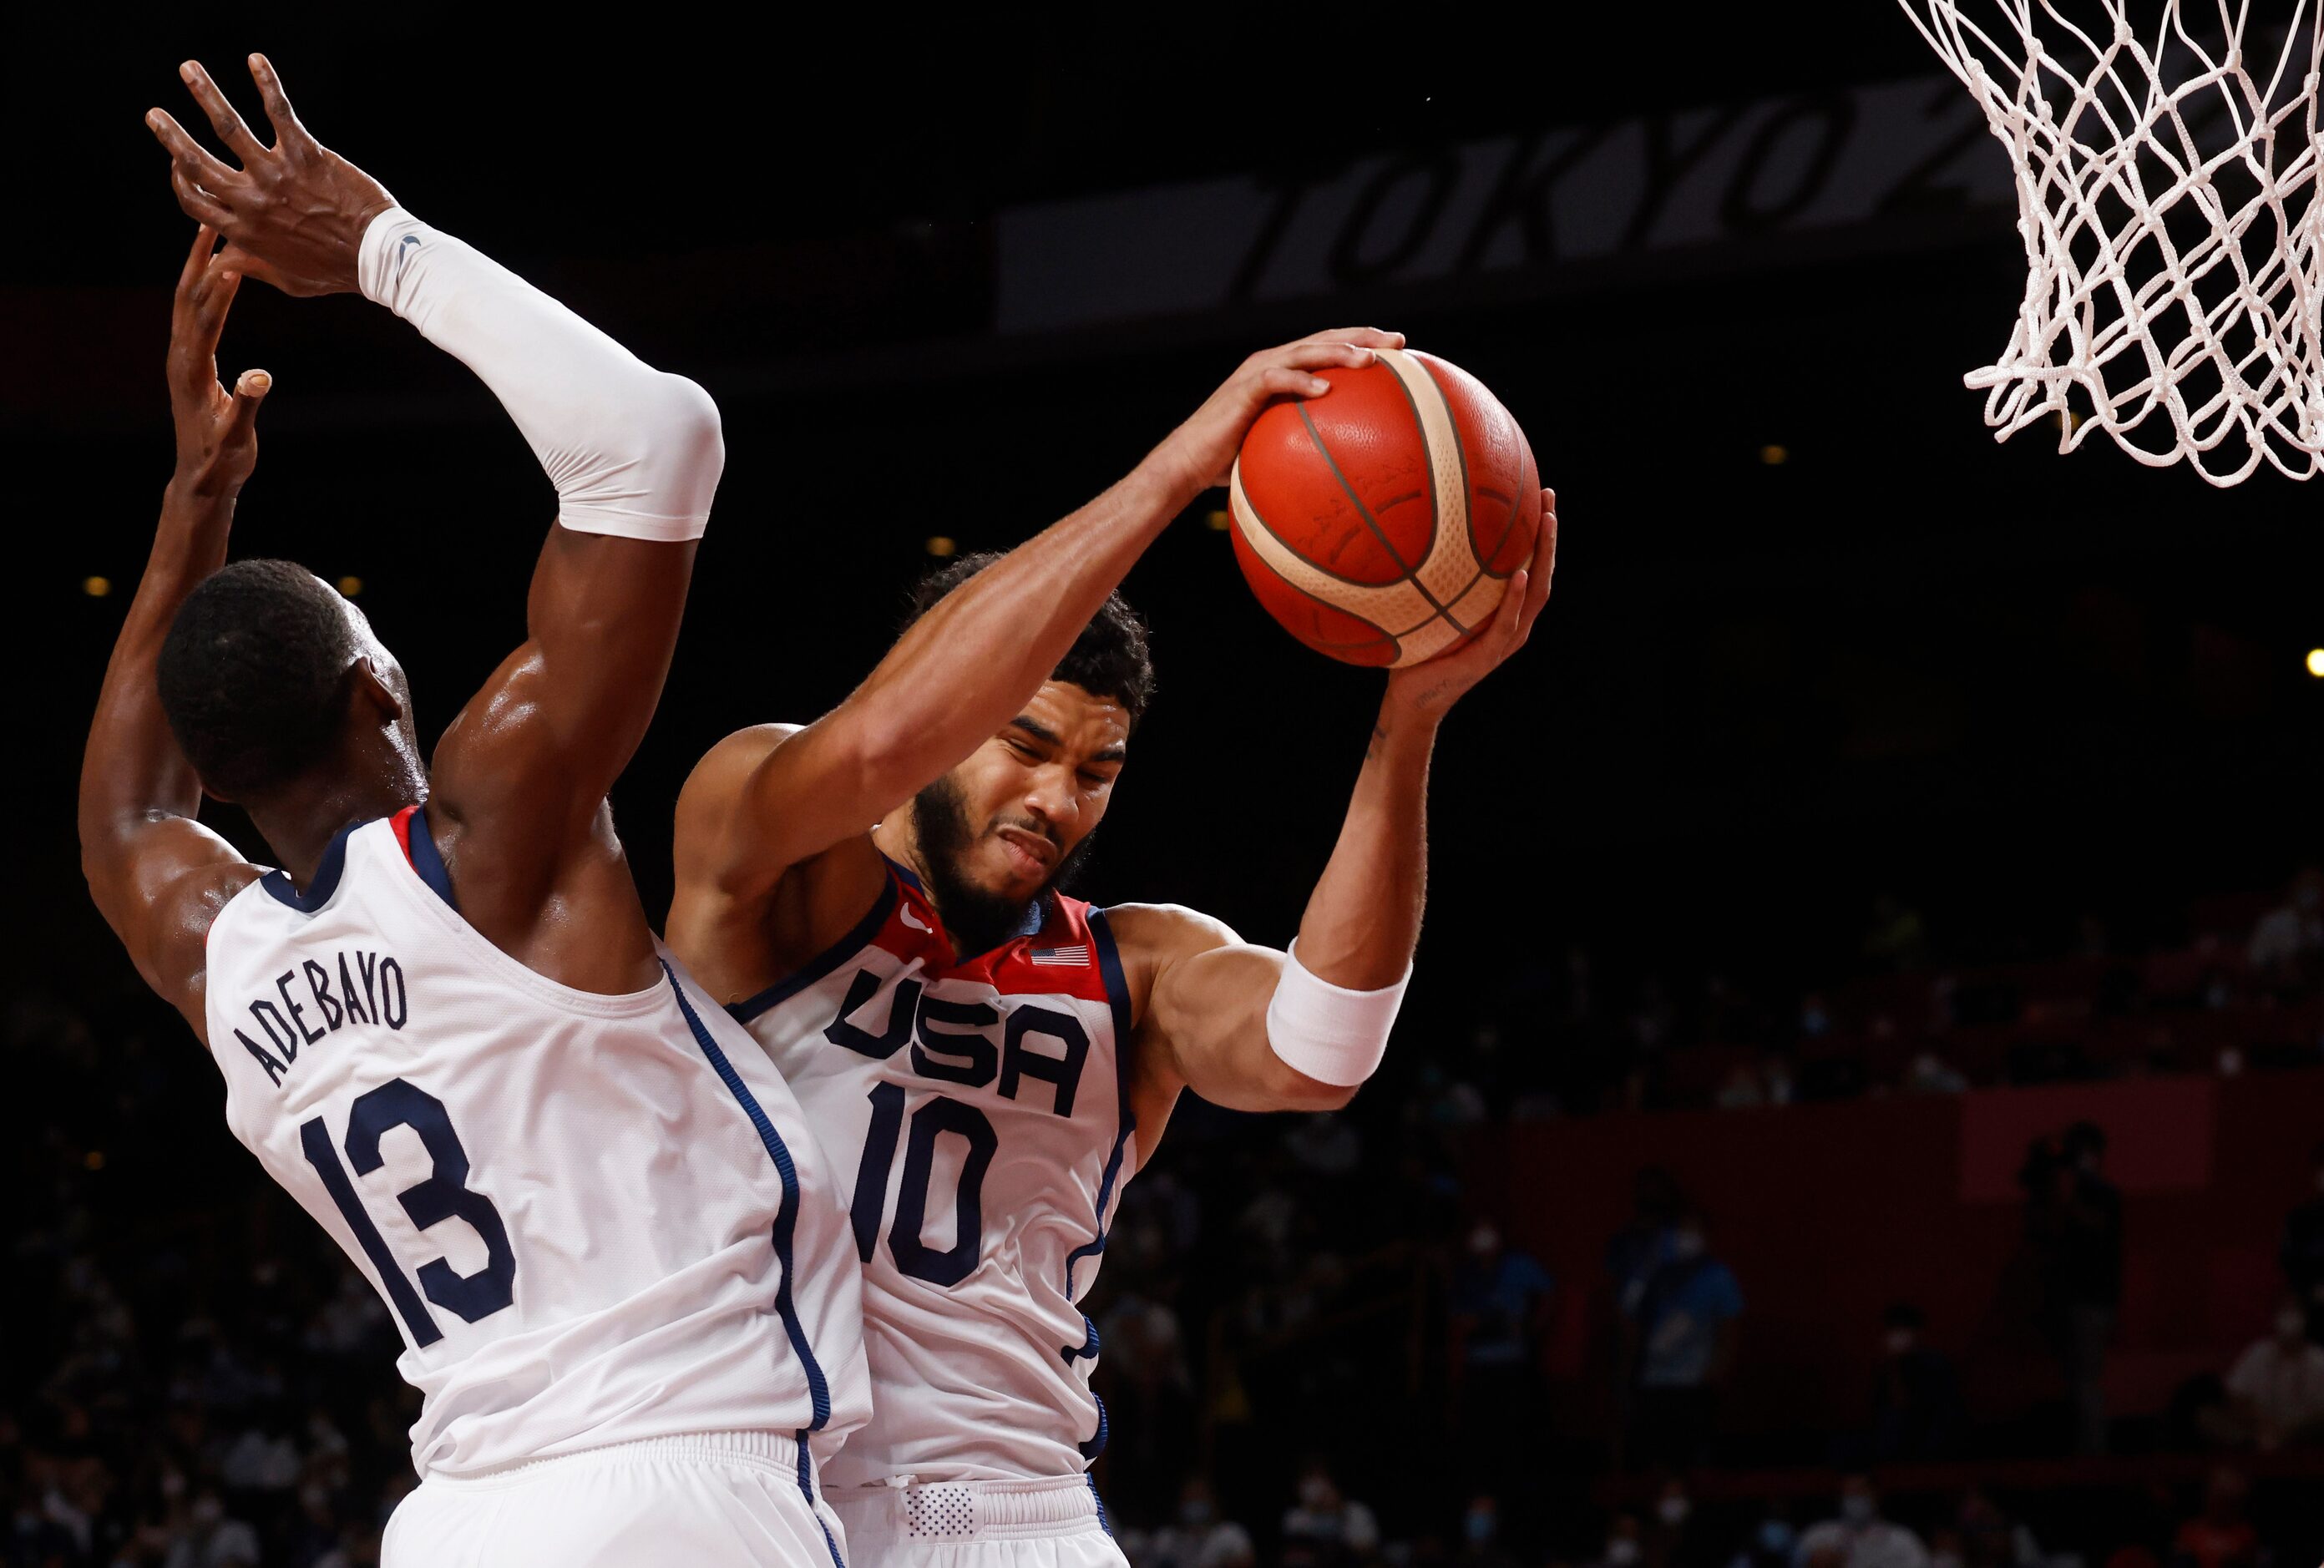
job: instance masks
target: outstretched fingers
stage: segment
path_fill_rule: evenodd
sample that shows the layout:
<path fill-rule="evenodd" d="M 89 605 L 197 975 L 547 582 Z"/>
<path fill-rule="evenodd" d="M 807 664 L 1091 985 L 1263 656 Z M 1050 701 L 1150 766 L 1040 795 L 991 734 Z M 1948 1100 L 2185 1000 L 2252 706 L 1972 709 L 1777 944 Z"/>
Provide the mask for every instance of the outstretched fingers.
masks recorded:
<path fill-rule="evenodd" d="M 278 149 L 307 153 L 318 151 L 318 145 L 296 115 L 272 63 L 262 54 L 253 53 L 246 61 L 277 138 Z"/>
<path fill-rule="evenodd" d="M 216 355 L 227 315 L 241 282 L 241 274 L 229 265 L 226 254 L 203 254 L 216 236 L 207 226 L 178 288 L 171 348 L 171 368 L 182 393 L 198 401 L 217 396 Z"/>
<path fill-rule="evenodd" d="M 177 286 L 177 292 L 180 299 L 188 297 L 197 282 L 202 276 L 210 257 L 216 250 L 218 230 L 207 224 L 198 225 L 197 234 L 181 272 Z"/>
<path fill-rule="evenodd" d="M 192 300 L 197 322 L 204 327 L 210 342 L 214 345 L 223 327 L 224 321 L 242 281 L 242 274 L 231 266 L 227 256 L 222 254 L 212 259 L 196 286 Z"/>
<path fill-rule="evenodd" d="M 149 111 L 144 122 L 169 152 L 177 166 L 188 171 L 193 180 L 213 190 L 224 190 L 237 176 L 188 134 L 171 115 L 158 107 Z"/>
<path fill-rule="evenodd" d="M 247 168 L 269 151 L 260 143 L 199 62 L 189 60 L 180 67 L 180 75 L 198 104 L 201 106 L 220 139 Z"/>

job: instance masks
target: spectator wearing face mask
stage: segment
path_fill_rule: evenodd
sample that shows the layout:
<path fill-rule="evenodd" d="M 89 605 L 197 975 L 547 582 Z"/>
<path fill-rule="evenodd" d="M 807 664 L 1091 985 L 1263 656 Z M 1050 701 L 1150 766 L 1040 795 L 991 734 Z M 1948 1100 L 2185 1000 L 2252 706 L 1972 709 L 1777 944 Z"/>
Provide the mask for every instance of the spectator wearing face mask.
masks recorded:
<path fill-rule="evenodd" d="M 1248 1560 L 1253 1551 L 1250 1536 L 1241 1526 L 1219 1518 L 1213 1490 L 1207 1478 L 1196 1474 L 1183 1482 L 1174 1521 L 1153 1535 L 1146 1552 L 1139 1555 L 1139 1568 L 1220 1568 L 1224 1563 Z"/>
<path fill-rule="evenodd" d="M 1312 1457 L 1301 1467 L 1295 1506 L 1284 1515 L 1281 1529 L 1286 1544 L 1299 1542 L 1310 1547 L 1318 1561 L 1325 1564 L 1361 1558 L 1379 1546 L 1379 1531 L 1376 1517 L 1366 1505 L 1343 1496 L 1325 1459 Z"/>
<path fill-rule="evenodd" d="M 1855 1473 L 1843 1479 L 1838 1517 L 1814 1525 L 1800 1536 L 1794 1561 L 1803 1568 L 1823 1558 L 1836 1562 L 1838 1568 L 1931 1568 L 1928 1549 L 1913 1531 L 1882 1517 L 1875 1488 L 1868 1475 Z"/>
<path fill-rule="evenodd" d="M 2054 1152 L 2037 1145 L 2020 1176 L 2028 1194 L 2027 1238 L 2043 1271 L 2045 1326 L 2056 1349 L 2070 1392 L 2077 1452 L 2087 1455 L 2105 1453 L 2108 1435 L 2104 1397 L 2104 1365 L 2121 1300 L 2124 1246 L 2123 1209 L 2119 1190 L 2103 1174 L 2107 1139 L 2096 1123 L 2082 1121 L 2067 1130 Z"/>
<path fill-rule="evenodd" d="M 1958 1374 L 1950 1359 L 1925 1342 L 1925 1315 L 1912 1303 L 1897 1303 L 1887 1308 L 1883 1316 L 1882 1357 L 1875 1376 L 1869 1456 L 1874 1462 L 1938 1460 L 1953 1456 L 1964 1416 Z"/>
<path fill-rule="evenodd" d="M 2307 1315 L 2299 1302 L 2288 1297 L 2279 1305 L 2271 1333 L 2246 1347 L 2225 1379 L 2226 1404 L 2203 1413 L 2204 1434 L 2225 1446 L 2253 1446 L 2264 1451 L 2312 1441 L 2324 1433 L 2324 1351 L 2307 1338 Z"/>
<path fill-rule="evenodd" d="M 1500 1537 L 1500 1517 L 1498 1499 L 1489 1492 L 1480 1492 L 1471 1497 L 1463 1514 L 1461 1548 L 1455 1560 L 1459 1568 L 1517 1568 L 1517 1561 Z"/>
<path fill-rule="evenodd" d="M 2254 973 L 2264 982 L 2284 990 L 2316 984 L 2324 976 L 2324 867 L 2312 865 L 2302 868 L 2291 882 L 2284 902 L 2261 918 L 2253 929 L 2246 955 Z"/>
<path fill-rule="evenodd" d="M 1647 1277 L 1625 1324 L 1632 1374 L 1630 1453 L 1643 1463 L 1683 1469 L 1699 1461 L 1711 1428 L 1716 1395 L 1732 1370 L 1737 1322 L 1745 1304 L 1732 1271 L 1710 1254 L 1701 1213 L 1689 1211 L 1672 1236 L 1668 1258 Z"/>
<path fill-rule="evenodd" d="M 1933 1536 L 1931 1543 L 1932 1568 L 2043 1568 L 2047 1559 L 2028 1526 L 2011 1518 L 1987 1492 L 1973 1487 L 1962 1498 L 1952 1526 L 1943 1534 L 1956 1559 L 1950 1564 L 1945 1562 L 1945 1551 Z"/>
<path fill-rule="evenodd" d="M 1594 1568 L 1640 1568 L 1643 1559 L 1643 1531 L 1637 1516 L 1625 1513 L 1615 1517 L 1609 1525 L 1605 1545 Z"/>
<path fill-rule="evenodd" d="M 1642 1535 L 1642 1568 L 1698 1568 L 1693 1505 L 1684 1482 L 1675 1476 L 1665 1478 L 1658 1487 L 1654 1508 L 1644 1525 Z"/>
<path fill-rule="evenodd" d="M 1616 1302 L 1625 1314 L 1632 1312 L 1652 1273 L 1669 1259 L 1672 1240 L 1686 1210 L 1685 1198 L 1672 1174 L 1659 1167 L 1642 1167 L 1634 1176 L 1634 1213 L 1609 1241 L 1606 1251 L 1606 1266 L 1613 1282 Z"/>
<path fill-rule="evenodd" d="M 1455 1269 L 1450 1295 L 1455 1353 L 1451 1369 L 1455 1384 L 1461 1440 L 1485 1471 L 1472 1479 L 1499 1491 L 1518 1483 L 1523 1467 L 1531 1463 L 1530 1440 L 1542 1427 L 1547 1404 L 1538 1351 L 1549 1322 L 1554 1284 L 1549 1274 L 1531 1254 L 1506 1246 L 1497 1223 L 1480 1216 L 1470 1230 L 1465 1255 Z"/>
<path fill-rule="evenodd" d="M 197 1497 L 189 1511 L 188 1531 L 175 1539 L 164 1563 L 164 1568 L 227 1568 L 258 1564 L 262 1559 L 260 1538 L 253 1525 L 227 1515 L 218 1493 L 206 1490 Z"/>
<path fill-rule="evenodd" d="M 1798 1538 L 1797 1532 L 1781 1508 L 1775 1508 L 1765 1517 L 1752 1529 L 1741 1549 L 1730 1560 L 1727 1568 L 1794 1568 Z"/>

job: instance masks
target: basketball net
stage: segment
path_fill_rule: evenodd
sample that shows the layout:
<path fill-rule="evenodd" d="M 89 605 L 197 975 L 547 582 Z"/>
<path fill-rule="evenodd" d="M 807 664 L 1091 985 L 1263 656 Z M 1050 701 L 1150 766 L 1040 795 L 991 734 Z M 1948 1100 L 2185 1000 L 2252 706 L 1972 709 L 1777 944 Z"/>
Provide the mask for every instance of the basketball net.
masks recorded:
<path fill-rule="evenodd" d="M 2218 29 L 2201 0 L 2167 0 L 2144 32 L 2135 32 L 2126 0 L 1900 0 L 1915 26 L 1974 96 L 2014 162 L 2029 278 L 2015 327 L 1999 361 L 1963 378 L 1987 394 L 1985 418 L 2000 440 L 2043 419 L 2055 420 L 2065 452 L 2101 428 L 2138 461 L 2158 467 L 2185 459 L 2215 485 L 2239 484 L 2264 460 L 2296 480 L 2324 467 L 2323 204 L 2318 203 L 2318 72 L 2324 64 L 2324 0 L 2273 0 L 2247 34 L 2250 0 L 2216 0 Z M 2281 43 L 2261 29 L 2284 21 Z"/>

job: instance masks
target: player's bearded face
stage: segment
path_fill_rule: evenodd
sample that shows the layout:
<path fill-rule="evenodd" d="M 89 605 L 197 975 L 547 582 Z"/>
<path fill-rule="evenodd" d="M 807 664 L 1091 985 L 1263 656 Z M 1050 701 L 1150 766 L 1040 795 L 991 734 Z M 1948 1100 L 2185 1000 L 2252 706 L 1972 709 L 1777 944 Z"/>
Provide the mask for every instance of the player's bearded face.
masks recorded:
<path fill-rule="evenodd" d="M 991 950 L 1019 932 L 1032 907 L 1057 887 L 1067 884 L 1089 857 L 1095 824 L 1067 844 L 1056 826 L 1022 814 L 1005 812 L 978 822 L 956 774 L 947 774 L 921 790 L 912 802 L 916 838 L 934 899 L 948 930 L 968 955 Z M 1043 840 L 1051 857 L 1042 872 L 1027 879 L 1024 854 L 1028 839 Z"/>
<path fill-rule="evenodd" d="M 1128 733 L 1128 717 L 1118 706 L 1065 683 L 1051 682 L 1013 724 L 914 798 L 913 816 L 918 849 L 937 906 L 954 936 L 970 952 L 988 950 L 1017 933 L 1033 905 L 1071 879 L 1087 858 L 1093 832 L 1104 813 Z"/>

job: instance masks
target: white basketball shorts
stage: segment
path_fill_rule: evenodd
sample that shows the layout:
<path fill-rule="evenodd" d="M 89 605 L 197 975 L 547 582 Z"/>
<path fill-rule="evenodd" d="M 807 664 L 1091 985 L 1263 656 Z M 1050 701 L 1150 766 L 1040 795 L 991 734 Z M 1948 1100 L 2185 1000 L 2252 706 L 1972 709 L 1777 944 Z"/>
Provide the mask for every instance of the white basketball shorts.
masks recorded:
<path fill-rule="evenodd" d="M 467 1476 L 430 1475 L 395 1508 L 384 1535 L 381 1568 L 661 1568 L 678 1563 L 713 1568 L 841 1568 L 846 1549 L 842 1526 L 828 1508 L 809 1499 L 814 1481 L 790 1439 L 770 1433 L 722 1433 L 632 1442 Z"/>
<path fill-rule="evenodd" d="M 909 1477 L 832 1494 L 826 1499 L 845 1527 L 850 1568 L 1128 1568 L 1127 1560 L 1115 1543 L 1088 1476 L 1028 1480 L 913 1483 Z"/>

